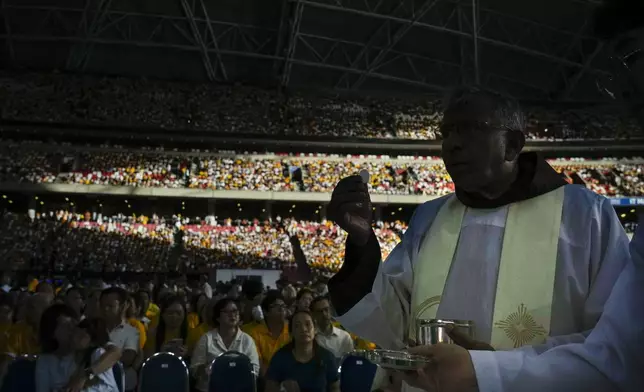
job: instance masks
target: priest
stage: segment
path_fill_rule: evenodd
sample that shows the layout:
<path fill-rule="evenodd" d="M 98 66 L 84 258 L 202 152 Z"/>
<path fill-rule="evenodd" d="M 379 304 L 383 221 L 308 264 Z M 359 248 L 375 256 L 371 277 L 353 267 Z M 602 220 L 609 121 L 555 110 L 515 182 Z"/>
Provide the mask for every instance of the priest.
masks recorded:
<path fill-rule="evenodd" d="M 515 101 L 475 88 L 457 90 L 447 101 L 441 126 L 443 161 L 455 184 L 456 193 L 424 203 L 418 207 L 402 240 L 383 263 L 377 238 L 371 228 L 372 209 L 367 186 L 359 175 L 342 179 L 334 190 L 328 210 L 330 217 L 349 234 L 342 268 L 329 282 L 329 294 L 338 319 L 346 328 L 384 348 L 403 349 L 416 337 L 416 320 L 433 318 L 473 320 L 475 339 L 496 349 L 506 350 L 524 347 L 537 353 L 563 343 L 582 342 L 599 318 L 614 283 L 629 259 L 628 240 L 609 200 L 578 185 L 570 185 L 537 154 L 522 152 L 525 143 L 523 114 Z"/>
<path fill-rule="evenodd" d="M 524 351 L 468 351 L 460 346 L 448 344 L 415 347 L 408 349 L 413 353 L 431 358 L 433 364 L 427 368 L 403 375 L 408 383 L 428 392 L 539 392 L 543 391 L 560 392 L 640 392 L 644 383 L 644 318 L 644 238 L 644 214 L 639 219 L 640 225 L 631 242 L 631 261 L 623 270 L 606 304 L 605 310 L 597 325 L 584 343 L 560 345 L 538 355 Z"/>

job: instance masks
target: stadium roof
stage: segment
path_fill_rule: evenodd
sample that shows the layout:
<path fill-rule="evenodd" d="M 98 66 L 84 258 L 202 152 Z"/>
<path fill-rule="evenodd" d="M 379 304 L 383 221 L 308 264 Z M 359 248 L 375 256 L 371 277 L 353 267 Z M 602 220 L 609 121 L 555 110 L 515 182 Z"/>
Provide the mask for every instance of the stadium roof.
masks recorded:
<path fill-rule="evenodd" d="M 602 101 L 594 81 L 608 73 L 604 46 L 590 34 L 592 12 L 598 1 L 580 0 L 265 0 L 0 0 L 0 67 L 12 69 L 41 69 L 179 80 L 212 81 L 341 91 L 439 94 L 457 84 L 478 82 L 488 88 L 529 100 Z"/>

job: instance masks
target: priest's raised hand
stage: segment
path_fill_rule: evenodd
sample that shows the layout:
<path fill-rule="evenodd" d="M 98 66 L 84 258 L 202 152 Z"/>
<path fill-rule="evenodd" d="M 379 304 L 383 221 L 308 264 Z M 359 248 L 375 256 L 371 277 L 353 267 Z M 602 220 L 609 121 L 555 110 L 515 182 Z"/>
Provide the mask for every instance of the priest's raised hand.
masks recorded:
<path fill-rule="evenodd" d="M 328 207 L 328 212 L 330 219 L 336 223 L 349 234 L 349 240 L 354 244 L 360 246 L 366 245 L 373 232 L 371 225 L 373 216 L 372 211 L 372 206 L 367 186 L 363 181 L 362 176 L 357 175 L 344 178 L 337 184 L 332 194 L 332 198 Z"/>

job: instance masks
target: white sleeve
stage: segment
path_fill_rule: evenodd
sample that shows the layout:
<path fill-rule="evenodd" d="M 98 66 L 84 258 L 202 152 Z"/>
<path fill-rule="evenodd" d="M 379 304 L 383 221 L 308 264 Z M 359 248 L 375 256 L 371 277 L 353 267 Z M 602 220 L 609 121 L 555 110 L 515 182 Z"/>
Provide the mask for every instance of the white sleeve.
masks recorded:
<path fill-rule="evenodd" d="M 248 343 L 247 345 L 246 352 L 242 353 L 249 357 L 255 371 L 258 375 L 260 369 L 259 358 L 257 348 L 253 339 L 253 338 L 246 334 L 245 337 Z"/>
<path fill-rule="evenodd" d="M 100 379 L 101 383 L 109 385 L 117 388 L 116 380 L 112 369 L 110 368 L 104 372 L 94 376 Z M 98 348 L 92 353 L 91 358 L 91 363 L 93 364 L 97 362 L 100 358 L 106 351 L 106 350 L 102 348 Z"/>
<path fill-rule="evenodd" d="M 50 392 L 54 385 L 50 385 L 51 381 L 49 375 L 49 364 L 45 356 L 41 356 L 41 357 L 37 359 L 36 363 L 35 378 L 36 392 Z"/>
<path fill-rule="evenodd" d="M 370 292 L 366 295 L 346 313 L 337 317 L 338 321 L 349 331 L 386 349 L 402 349 L 407 346 L 406 341 L 410 319 L 411 295 L 413 284 L 413 265 L 418 253 L 418 248 L 428 230 L 442 203 L 430 202 L 419 206 L 411 219 L 409 227 L 403 236 L 401 241 L 390 254 L 385 261 L 380 263 Z"/>
<path fill-rule="evenodd" d="M 583 344 L 571 344 L 558 346 L 539 355 L 534 355 L 524 351 L 498 352 L 470 352 L 479 386 L 480 392 L 512 392 L 516 391 L 527 392 L 533 391 L 580 392 L 641 391 L 641 387 L 644 383 L 644 353 L 641 349 L 644 345 L 644 257 L 644 225 L 641 225 L 631 243 L 630 252 L 632 260 L 622 272 L 606 304 L 605 309 L 598 324 Z"/>
<path fill-rule="evenodd" d="M 192 354 L 191 358 L 190 367 L 190 371 L 194 373 L 199 366 L 206 364 L 207 358 L 208 334 L 208 333 L 202 335 L 195 347 Z"/>
<path fill-rule="evenodd" d="M 137 330 L 132 327 L 133 334 L 128 334 L 128 335 L 124 343 L 123 351 L 128 350 L 132 350 L 138 353 L 140 350 L 140 338 L 138 330 Z"/>

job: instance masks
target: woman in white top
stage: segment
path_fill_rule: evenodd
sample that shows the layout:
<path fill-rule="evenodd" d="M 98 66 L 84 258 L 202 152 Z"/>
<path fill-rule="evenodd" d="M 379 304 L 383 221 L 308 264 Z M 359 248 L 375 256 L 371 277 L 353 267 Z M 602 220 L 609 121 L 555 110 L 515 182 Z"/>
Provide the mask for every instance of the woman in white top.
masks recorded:
<path fill-rule="evenodd" d="M 256 372 L 259 370 L 259 361 L 257 349 L 254 341 L 249 335 L 241 331 L 239 327 L 240 317 L 239 309 L 235 300 L 230 298 L 225 298 L 218 301 L 213 308 L 213 324 L 216 327 L 202 336 L 196 346 L 192 356 L 190 370 L 197 381 L 196 385 L 196 389 L 204 392 L 208 390 L 209 372 L 210 365 L 215 358 L 228 351 L 236 351 L 248 356 Z"/>
<path fill-rule="evenodd" d="M 43 314 L 40 325 L 40 338 L 42 354 L 37 358 L 35 380 L 37 392 L 59 392 L 71 390 L 80 390 L 84 392 L 118 392 L 118 387 L 111 368 L 117 361 L 120 356 L 120 351 L 117 347 L 108 346 L 108 352 L 100 346 L 106 344 L 106 336 L 99 342 L 98 334 L 101 329 L 97 322 L 86 320 L 77 326 L 75 311 L 65 305 L 60 304 L 49 307 Z M 106 333 L 103 326 L 102 330 Z"/>

